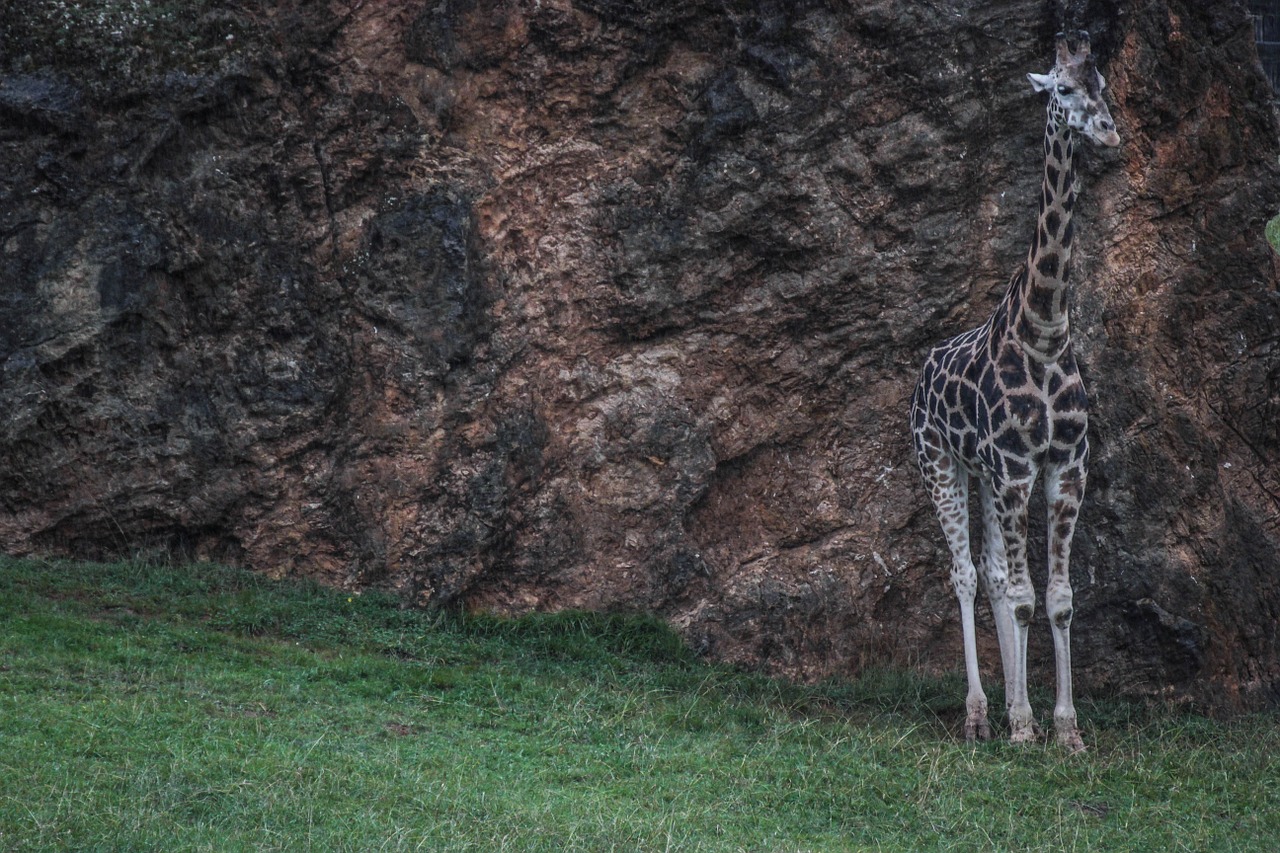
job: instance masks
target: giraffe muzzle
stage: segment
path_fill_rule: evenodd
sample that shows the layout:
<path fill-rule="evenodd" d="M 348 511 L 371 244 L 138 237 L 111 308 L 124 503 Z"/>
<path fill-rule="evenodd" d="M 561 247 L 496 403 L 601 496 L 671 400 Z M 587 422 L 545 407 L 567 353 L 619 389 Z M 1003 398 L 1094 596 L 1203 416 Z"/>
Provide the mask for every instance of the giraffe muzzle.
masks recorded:
<path fill-rule="evenodd" d="M 1107 147 L 1117 147 L 1121 140 L 1114 123 L 1109 116 L 1096 116 L 1090 120 L 1084 131 L 1087 136 L 1097 143 Z"/>

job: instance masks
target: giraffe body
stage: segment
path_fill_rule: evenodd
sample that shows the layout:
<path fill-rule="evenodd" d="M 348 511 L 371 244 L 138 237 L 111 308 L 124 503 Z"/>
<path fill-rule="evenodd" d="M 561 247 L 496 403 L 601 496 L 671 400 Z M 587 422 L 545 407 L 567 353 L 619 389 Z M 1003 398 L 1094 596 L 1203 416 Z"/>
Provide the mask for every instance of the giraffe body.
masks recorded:
<path fill-rule="evenodd" d="M 976 649 L 974 610 L 979 578 L 991 602 L 1002 656 L 1012 740 L 1023 743 L 1036 737 L 1026 684 L 1026 635 L 1035 607 L 1027 553 L 1027 509 L 1035 482 L 1043 477 L 1048 518 L 1048 582 L 1045 602 L 1054 638 L 1058 689 L 1054 715 L 1057 740 L 1073 752 L 1083 749 L 1072 698 L 1069 633 L 1072 616 L 1072 591 L 1069 578 L 1070 545 L 1085 490 L 1088 457 L 1086 392 L 1071 348 L 1067 299 L 1075 201 L 1074 142 L 1077 133 L 1110 148 L 1120 143 L 1101 93 L 1105 84 L 1090 55 L 1087 34 L 1072 41 L 1059 37 L 1055 67 L 1046 75 L 1028 75 L 1037 91 L 1050 92 L 1044 147 L 1044 174 L 1036 233 L 1025 263 L 1014 273 L 1004 298 L 985 324 L 941 343 L 930 351 L 911 401 L 911 425 L 918 463 L 952 555 L 951 579 L 960 605 L 968 684 L 966 738 L 990 738 L 987 701 L 980 682 Z M 976 482 L 982 521 L 982 551 L 975 563 L 970 541 L 970 483 Z"/>

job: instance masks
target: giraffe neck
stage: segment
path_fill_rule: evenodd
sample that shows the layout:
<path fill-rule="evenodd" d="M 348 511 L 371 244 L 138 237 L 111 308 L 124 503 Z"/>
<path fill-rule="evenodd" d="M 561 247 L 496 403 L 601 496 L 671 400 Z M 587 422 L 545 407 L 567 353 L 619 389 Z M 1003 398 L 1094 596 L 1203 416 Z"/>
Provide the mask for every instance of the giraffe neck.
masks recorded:
<path fill-rule="evenodd" d="M 1029 251 L 1025 275 L 1014 279 L 1019 290 L 1014 307 L 1012 331 L 1027 352 L 1044 361 L 1057 359 L 1069 345 L 1068 286 L 1073 229 L 1072 217 L 1076 194 L 1073 156 L 1074 141 L 1064 113 L 1051 99 L 1044 139 L 1045 160 L 1036 234 Z"/>

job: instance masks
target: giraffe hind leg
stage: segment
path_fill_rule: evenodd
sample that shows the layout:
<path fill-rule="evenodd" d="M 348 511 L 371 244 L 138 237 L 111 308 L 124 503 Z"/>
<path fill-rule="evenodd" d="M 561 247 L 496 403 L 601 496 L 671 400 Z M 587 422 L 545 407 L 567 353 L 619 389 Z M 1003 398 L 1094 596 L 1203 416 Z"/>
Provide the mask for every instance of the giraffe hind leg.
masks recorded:
<path fill-rule="evenodd" d="M 916 432 L 916 447 L 922 473 L 952 557 L 951 579 L 960 607 L 968 688 L 964 732 L 967 741 L 991 739 L 987 699 L 982 688 L 977 658 L 974 608 L 977 588 L 977 571 L 972 559 L 969 534 L 969 477 L 935 438 L 937 433 L 926 428 Z"/>
<path fill-rule="evenodd" d="M 1012 615 L 1007 597 L 1008 587 L 1008 568 L 1003 536 L 997 513 L 991 484 L 979 477 L 979 489 L 982 508 L 983 530 L 982 554 L 980 572 L 992 611 L 997 630 L 1004 676 L 1006 705 L 1012 700 L 1017 676 L 1017 662 Z"/>

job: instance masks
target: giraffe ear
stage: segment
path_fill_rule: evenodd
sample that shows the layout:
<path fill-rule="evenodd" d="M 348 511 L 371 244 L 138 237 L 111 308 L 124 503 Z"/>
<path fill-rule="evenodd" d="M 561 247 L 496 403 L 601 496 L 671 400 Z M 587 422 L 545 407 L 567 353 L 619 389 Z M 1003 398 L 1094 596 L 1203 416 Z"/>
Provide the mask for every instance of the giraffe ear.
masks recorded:
<path fill-rule="evenodd" d="M 1053 85 L 1053 80 L 1051 75 L 1045 75 L 1028 73 L 1028 77 L 1035 92 L 1042 92 L 1051 89 Z"/>

